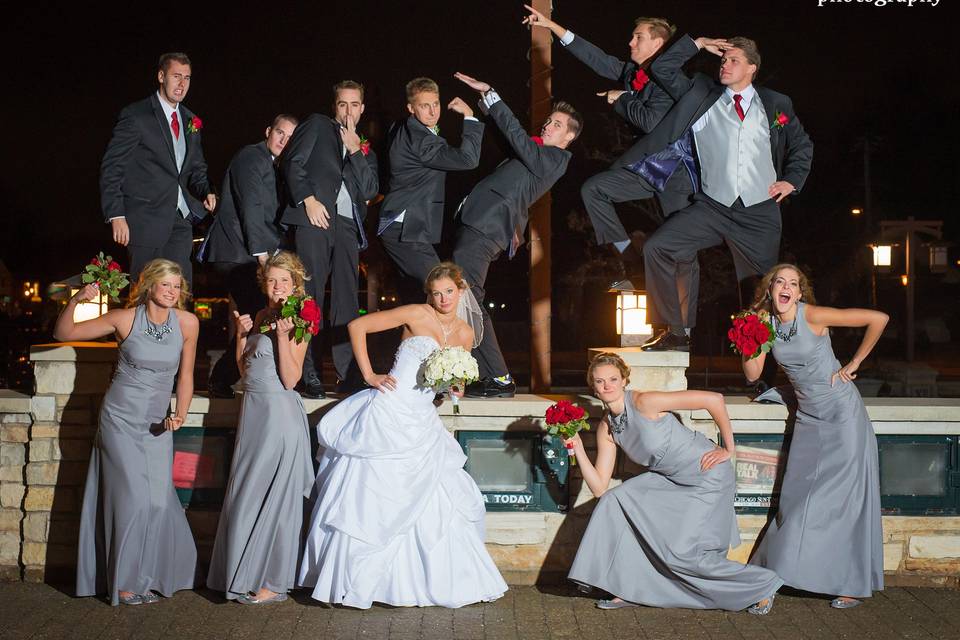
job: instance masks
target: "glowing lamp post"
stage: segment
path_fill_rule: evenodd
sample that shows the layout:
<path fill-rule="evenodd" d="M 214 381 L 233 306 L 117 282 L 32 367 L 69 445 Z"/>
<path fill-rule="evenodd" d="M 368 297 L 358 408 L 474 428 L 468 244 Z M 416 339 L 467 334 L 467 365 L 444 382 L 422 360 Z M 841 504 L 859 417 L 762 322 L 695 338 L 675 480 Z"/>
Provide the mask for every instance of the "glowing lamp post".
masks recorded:
<path fill-rule="evenodd" d="M 877 245 L 870 245 L 873 253 L 873 265 L 883 272 L 888 272 L 892 264 L 892 245 L 886 244 L 879 244 Z"/>
<path fill-rule="evenodd" d="M 652 334 L 653 330 L 647 319 L 647 296 L 645 291 L 631 291 L 613 290 L 612 292 L 617 294 L 616 319 L 616 327 L 617 333 L 620 337 L 620 346 L 636 346 L 644 343 Z"/>

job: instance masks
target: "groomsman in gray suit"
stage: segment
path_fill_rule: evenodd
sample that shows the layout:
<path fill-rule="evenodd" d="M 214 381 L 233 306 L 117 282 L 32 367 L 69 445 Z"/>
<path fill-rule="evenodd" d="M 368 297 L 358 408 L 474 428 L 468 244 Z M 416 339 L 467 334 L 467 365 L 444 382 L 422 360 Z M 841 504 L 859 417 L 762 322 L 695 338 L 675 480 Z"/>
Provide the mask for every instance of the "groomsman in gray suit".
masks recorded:
<path fill-rule="evenodd" d="M 266 301 L 257 278 L 258 267 L 282 244 L 283 232 L 278 223 L 279 205 L 276 162 L 297 126 L 297 120 L 293 115 L 279 114 L 265 130 L 265 140 L 244 147 L 231 159 L 223 183 L 220 205 L 213 223 L 197 256 L 198 261 L 210 263 L 225 282 L 240 315 L 248 314 L 252 317 L 264 306 Z M 241 377 L 235 360 L 235 337 L 211 372 L 209 390 L 213 397 L 233 397 L 231 386 Z"/>
<path fill-rule="evenodd" d="M 644 250 L 648 291 L 652 306 L 668 326 L 641 347 L 645 350 L 688 350 L 692 322 L 684 319 L 674 274 L 678 264 L 694 260 L 699 250 L 725 243 L 732 250 L 738 282 L 762 274 L 777 263 L 781 233 L 780 201 L 803 186 L 812 165 L 813 144 L 797 117 L 789 96 L 752 84 L 762 61 L 756 43 L 744 37 L 729 38 L 724 47 L 718 81 L 699 73 L 690 78 L 680 70 L 683 63 L 707 47 L 703 40 L 683 36 L 670 48 L 678 55 L 662 56 L 650 66 L 653 76 L 677 102 L 664 121 L 676 136 L 691 130 L 695 139 L 702 186 L 691 205 L 672 215 L 647 241 Z M 695 309 L 698 293 L 696 289 L 689 293 Z"/>
<path fill-rule="evenodd" d="M 349 322 L 358 316 L 359 252 L 368 246 L 363 226 L 367 211 L 367 202 L 377 196 L 379 185 L 376 154 L 355 129 L 364 109 L 364 86 L 348 79 L 333 86 L 335 119 L 321 114 L 313 114 L 298 126 L 280 162 L 281 173 L 285 183 L 287 202 L 281 219 L 282 223 L 294 227 L 296 249 L 311 277 L 307 284 L 307 291 L 323 309 L 327 281 L 330 281 L 331 300 L 328 326 L 334 366 L 341 390 L 359 384 L 346 327 Z M 303 394 L 312 398 L 326 397 L 321 380 L 321 340 L 314 340 L 308 348 L 303 370 Z"/>
<path fill-rule="evenodd" d="M 490 317 L 482 303 L 485 297 L 485 281 L 491 264 L 506 252 L 511 260 L 522 242 L 528 222 L 528 208 L 549 190 L 566 171 L 572 154 L 566 148 L 579 136 L 583 123 L 580 114 L 568 103 L 558 101 L 537 136 L 530 137 L 506 104 L 489 84 L 457 72 L 454 76 L 481 93 L 480 107 L 493 121 L 505 137 L 515 156 L 499 164 L 495 171 L 476 185 L 462 203 L 453 260 L 461 267 L 481 308 L 483 319 L 483 338 L 473 352 L 478 361 L 481 380 L 467 387 L 466 395 L 476 397 L 513 397 L 516 387 L 502 355 Z"/>
<path fill-rule="evenodd" d="M 188 282 L 192 280 L 192 226 L 216 208 L 216 198 L 209 182 L 201 141 L 202 120 L 181 104 L 189 91 L 193 66 L 185 53 L 165 53 L 159 59 L 157 75 L 158 91 L 145 99 L 127 106 L 122 110 L 101 163 L 100 182 L 101 205 L 105 222 L 110 223 L 114 241 L 127 248 L 130 261 L 129 271 L 134 282 L 145 264 L 155 258 L 166 258 L 179 263 Z"/>
<path fill-rule="evenodd" d="M 423 77 L 414 79 L 406 84 L 407 108 L 411 116 L 393 127 L 389 153 L 390 165 L 390 189 L 382 204 L 378 232 L 385 250 L 406 279 L 402 287 L 407 290 L 405 303 L 420 301 L 413 297 L 413 291 L 419 292 L 430 269 L 440 261 L 434 247 L 441 239 L 445 200 L 445 181 L 447 172 L 473 169 L 478 166 L 484 125 L 475 118 L 472 109 L 457 96 L 446 107 L 463 116 L 462 140 L 459 147 L 451 146 L 439 133 L 438 123 L 441 112 L 439 89 L 435 81 Z"/>

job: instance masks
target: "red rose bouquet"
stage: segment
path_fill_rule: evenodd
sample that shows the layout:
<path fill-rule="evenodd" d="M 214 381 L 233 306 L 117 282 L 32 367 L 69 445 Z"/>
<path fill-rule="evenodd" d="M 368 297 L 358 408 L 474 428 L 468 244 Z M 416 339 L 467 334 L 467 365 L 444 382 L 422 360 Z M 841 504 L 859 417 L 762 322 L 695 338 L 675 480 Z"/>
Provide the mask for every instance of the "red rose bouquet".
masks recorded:
<path fill-rule="evenodd" d="M 96 284 L 100 291 L 108 295 L 113 302 L 119 302 L 119 291 L 129 284 L 128 274 L 122 272 L 121 266 L 109 255 L 100 252 L 85 267 L 84 273 L 80 276 L 83 284 Z"/>
<path fill-rule="evenodd" d="M 280 318 L 291 318 L 295 324 L 294 338 L 297 343 L 305 341 L 309 342 L 311 338 L 319 333 L 320 323 L 322 316 L 321 310 L 311 296 L 289 296 L 284 302 L 280 310 Z M 260 325 L 260 332 L 265 333 L 277 327 L 275 323 Z"/>
<path fill-rule="evenodd" d="M 733 325 L 728 331 L 727 335 L 731 343 L 731 348 L 749 359 L 757 358 L 761 353 L 769 352 L 774 342 L 775 334 L 768 314 L 764 312 L 743 311 L 733 319 Z"/>
<path fill-rule="evenodd" d="M 547 409 L 545 415 L 546 429 L 547 433 L 553 436 L 560 436 L 569 440 L 581 430 L 589 430 L 590 426 L 586 419 L 586 413 L 583 408 L 567 400 L 562 400 Z M 572 451 L 573 443 L 566 443 L 571 466 L 576 465 L 576 460 Z"/>

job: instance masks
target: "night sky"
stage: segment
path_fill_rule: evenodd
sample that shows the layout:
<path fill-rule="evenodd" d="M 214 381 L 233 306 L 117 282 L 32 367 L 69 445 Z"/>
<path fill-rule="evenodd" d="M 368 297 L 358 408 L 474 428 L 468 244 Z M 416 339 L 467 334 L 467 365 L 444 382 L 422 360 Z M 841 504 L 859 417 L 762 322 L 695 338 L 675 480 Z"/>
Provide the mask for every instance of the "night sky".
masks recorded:
<path fill-rule="evenodd" d="M 193 60 L 193 82 L 185 104 L 204 120 L 203 142 L 211 179 L 218 186 L 231 156 L 242 146 L 262 139 L 263 128 L 276 112 L 329 112 L 331 84 L 348 77 L 368 86 L 366 129 L 378 151 L 388 122 L 405 114 L 403 84 L 414 76 L 427 75 L 439 80 L 443 101 L 459 94 L 473 104 L 476 96 L 451 77 L 458 69 L 491 82 L 521 117 L 527 112 L 528 36 L 520 1 L 491 0 L 474 2 L 387 2 L 234 3 L 230 10 L 196 3 L 176 3 L 177 14 L 166 13 L 159 3 L 40 5 L 5 9 L 2 42 L 6 45 L 4 118 L 9 136 L 2 158 L 2 258 L 16 276 L 47 280 L 72 274 L 99 249 L 114 249 L 100 214 L 98 188 L 99 162 L 120 109 L 156 90 L 155 65 L 160 52 L 185 50 Z M 784 251 L 830 269 L 849 261 L 848 238 L 863 231 L 849 215 L 850 207 L 863 205 L 862 138 L 871 137 L 874 217 L 945 218 L 949 237 L 959 239 L 956 217 L 957 164 L 949 150 L 957 144 L 957 50 L 947 6 L 848 3 L 817 7 L 817 0 L 654 3 L 557 0 L 554 20 L 626 60 L 628 37 L 636 15 L 664 15 L 691 35 L 754 37 L 764 58 L 758 81 L 791 96 L 801 121 L 815 142 L 814 168 L 803 194 L 784 208 Z M 573 102 L 586 116 L 586 133 L 577 144 L 569 173 L 554 190 L 555 252 L 587 235 L 567 234 L 565 221 L 583 211 L 577 190 L 586 177 L 606 167 L 594 152 L 610 145 L 617 131 L 608 106 L 593 92 L 612 87 L 554 45 L 554 96 Z M 486 134 L 481 168 L 448 180 L 448 213 L 472 185 L 503 159 L 504 146 L 491 127 Z M 450 113 L 440 121 L 442 132 L 455 142 L 459 137 L 458 117 Z M 702 52 L 697 66 L 714 74 L 717 60 Z M 498 270 L 500 279 L 524 272 L 520 263 Z"/>

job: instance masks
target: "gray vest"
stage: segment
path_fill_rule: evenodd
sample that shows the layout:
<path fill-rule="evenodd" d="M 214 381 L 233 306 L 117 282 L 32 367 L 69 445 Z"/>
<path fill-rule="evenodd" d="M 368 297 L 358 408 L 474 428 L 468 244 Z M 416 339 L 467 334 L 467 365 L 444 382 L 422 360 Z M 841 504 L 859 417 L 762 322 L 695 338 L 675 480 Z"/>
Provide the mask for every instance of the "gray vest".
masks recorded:
<path fill-rule="evenodd" d="M 342 182 L 338 192 L 336 201 L 337 215 L 353 220 L 354 218 L 353 207 L 353 203 L 344 180 Z M 346 154 L 346 150 L 344 146 L 342 149 L 342 158 L 345 158 Z"/>
<path fill-rule="evenodd" d="M 695 134 L 696 146 L 700 163 L 702 188 L 705 194 L 725 206 L 732 206 L 739 196 L 747 207 L 770 199 L 768 189 L 777 179 L 772 157 L 769 125 L 766 120 L 766 113 L 758 95 L 755 94 L 743 121 L 739 119 L 732 100 L 724 93 L 710 109 L 706 126 Z"/>
<path fill-rule="evenodd" d="M 180 133 L 179 137 L 174 137 L 171 128 L 170 133 L 174 148 L 175 154 L 176 164 L 178 172 L 182 170 L 182 166 L 186 155 L 186 137 L 189 133 L 186 122 L 184 122 L 183 113 L 179 109 L 176 111 L 180 127 Z M 178 186 L 178 210 L 181 216 L 185 218 L 189 215 L 190 210 L 183 193 L 182 188 Z"/>

